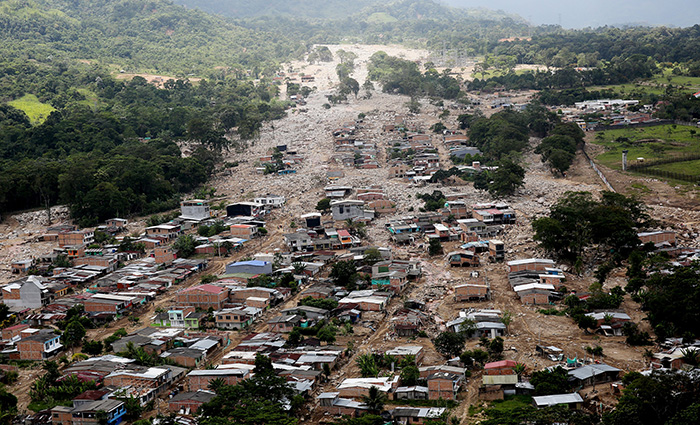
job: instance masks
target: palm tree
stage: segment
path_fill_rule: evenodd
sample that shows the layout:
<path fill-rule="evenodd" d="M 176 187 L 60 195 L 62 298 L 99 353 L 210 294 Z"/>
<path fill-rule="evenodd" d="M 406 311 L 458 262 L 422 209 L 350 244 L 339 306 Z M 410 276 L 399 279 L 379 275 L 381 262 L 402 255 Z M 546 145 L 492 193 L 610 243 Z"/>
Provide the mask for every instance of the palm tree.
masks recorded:
<path fill-rule="evenodd" d="M 387 400 L 387 396 L 382 392 L 375 386 L 371 386 L 368 391 L 368 395 L 362 397 L 363 405 L 367 406 L 369 414 L 380 414 L 383 410 L 384 405 Z"/>
<path fill-rule="evenodd" d="M 222 387 L 226 385 L 225 381 L 221 378 L 211 380 L 208 384 L 208 389 L 218 394 Z"/>
<path fill-rule="evenodd" d="M 700 363 L 700 350 L 696 349 L 689 348 L 681 350 L 682 356 L 682 360 L 687 364 L 693 366 L 698 366 Z"/>
<path fill-rule="evenodd" d="M 513 369 L 517 376 L 519 381 L 521 380 L 522 376 L 526 370 L 526 368 L 525 364 L 521 363 L 517 363 L 514 367 Z"/>

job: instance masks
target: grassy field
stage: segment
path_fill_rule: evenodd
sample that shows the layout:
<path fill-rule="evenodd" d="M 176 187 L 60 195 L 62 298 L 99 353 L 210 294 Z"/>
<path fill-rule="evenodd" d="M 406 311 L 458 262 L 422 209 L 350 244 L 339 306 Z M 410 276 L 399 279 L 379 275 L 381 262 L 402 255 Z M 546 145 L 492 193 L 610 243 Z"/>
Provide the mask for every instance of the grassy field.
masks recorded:
<path fill-rule="evenodd" d="M 666 125 L 635 129 L 622 129 L 610 130 L 598 133 L 593 143 L 603 146 L 607 151 L 595 157 L 597 161 L 606 166 L 613 169 L 621 169 L 621 160 L 622 150 L 629 149 L 628 161 L 632 162 L 641 157 L 647 160 L 652 159 L 665 158 L 686 153 L 695 153 L 700 152 L 700 129 L 694 127 Z M 700 161 L 690 161 L 681 163 L 664 165 L 664 167 L 673 165 L 685 168 L 683 172 L 690 173 L 700 172 Z"/>
<path fill-rule="evenodd" d="M 652 168 L 657 169 L 671 172 L 687 174 L 695 176 L 700 176 L 700 160 L 693 161 L 687 161 L 676 163 L 658 165 Z"/>
<path fill-rule="evenodd" d="M 55 108 L 51 105 L 40 102 L 35 95 L 28 94 L 20 98 L 8 103 L 10 105 L 25 112 L 33 124 L 41 124 Z"/>

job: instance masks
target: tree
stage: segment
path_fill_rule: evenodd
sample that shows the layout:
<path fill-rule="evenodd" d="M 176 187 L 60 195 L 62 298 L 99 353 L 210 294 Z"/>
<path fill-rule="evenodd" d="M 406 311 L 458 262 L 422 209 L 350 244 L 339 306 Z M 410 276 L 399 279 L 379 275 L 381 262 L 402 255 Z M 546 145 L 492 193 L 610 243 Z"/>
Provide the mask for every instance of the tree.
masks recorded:
<path fill-rule="evenodd" d="M 98 340 L 90 341 L 92 340 L 84 340 L 83 343 L 82 351 L 88 354 L 95 355 L 100 355 L 103 350 L 103 345 L 102 341 Z"/>
<path fill-rule="evenodd" d="M 340 286 L 347 287 L 353 287 L 357 277 L 357 269 L 353 260 L 344 260 L 343 261 L 339 261 L 333 264 L 330 276 L 333 280 L 335 284 Z"/>
<path fill-rule="evenodd" d="M 190 235 L 180 235 L 173 245 L 173 248 L 177 251 L 178 257 L 187 258 L 191 256 L 195 253 L 195 249 L 196 243 L 194 238 Z"/>
<path fill-rule="evenodd" d="M 513 316 L 512 312 L 508 311 L 504 311 L 501 316 L 500 321 L 505 325 L 506 329 L 506 333 L 510 333 L 510 326 L 513 320 Z"/>
<path fill-rule="evenodd" d="M 65 346 L 70 347 L 79 346 L 86 334 L 86 331 L 82 324 L 78 320 L 74 320 L 66 326 L 66 328 L 62 336 L 62 341 Z"/>
<path fill-rule="evenodd" d="M 123 400 L 125 404 L 126 413 L 125 418 L 128 420 L 133 421 L 141 417 L 141 416 L 144 411 L 143 407 L 138 399 L 132 396 L 131 396 Z"/>
<path fill-rule="evenodd" d="M 362 403 L 366 406 L 369 413 L 372 414 L 379 414 L 383 411 L 384 405 L 387 400 L 387 396 L 377 387 L 373 385 L 369 389 L 367 395 L 362 397 Z"/>
<path fill-rule="evenodd" d="M 319 330 L 316 336 L 322 342 L 326 342 L 327 344 L 331 344 L 335 342 L 336 338 L 337 328 L 331 325 L 326 325 Z"/>
<path fill-rule="evenodd" d="M 503 339 L 500 337 L 496 337 L 488 343 L 487 348 L 489 354 L 492 359 L 497 360 L 501 358 L 504 347 L 503 343 Z"/>
<path fill-rule="evenodd" d="M 432 238 L 429 243 L 428 252 L 430 256 L 432 256 L 439 255 L 443 253 L 443 249 L 440 240 L 436 238 Z"/>
<path fill-rule="evenodd" d="M 379 369 L 376 363 L 374 356 L 370 353 L 365 353 L 357 356 L 356 361 L 361 373 L 362 377 L 376 377 L 379 373 Z"/>
<path fill-rule="evenodd" d="M 320 200 L 319 200 L 315 208 L 319 211 L 326 212 L 331 209 L 330 208 L 331 200 L 328 198 L 324 198 Z"/>
<path fill-rule="evenodd" d="M 541 395 L 561 394 L 568 392 L 569 388 L 568 377 L 567 371 L 560 367 L 557 367 L 552 370 L 545 370 L 534 372 L 530 378 L 530 382 L 535 388 L 535 395 Z"/>
<path fill-rule="evenodd" d="M 462 351 L 466 341 L 462 334 L 450 331 L 444 331 L 437 336 L 433 342 L 437 351 L 449 358 L 458 356 Z"/>
<path fill-rule="evenodd" d="M 403 386 L 411 386 L 415 385 L 417 381 L 420 377 L 420 373 L 418 367 L 414 365 L 410 365 L 405 367 L 401 370 L 400 376 L 401 382 Z"/>
<path fill-rule="evenodd" d="M 492 196 L 499 197 L 509 196 L 513 195 L 518 188 L 524 185 L 525 169 L 511 159 L 505 159 L 500 162 L 497 170 L 492 173 L 493 181 L 489 184 L 488 191 Z"/>
<path fill-rule="evenodd" d="M 366 250 L 364 254 L 364 261 L 369 265 L 373 265 L 378 262 L 382 261 L 382 256 L 379 250 L 379 249 L 373 247 Z"/>
<path fill-rule="evenodd" d="M 685 374 L 670 372 L 654 372 L 647 376 L 632 371 L 623 377 L 625 388 L 616 409 L 603 416 L 603 425 L 618 425 L 637 424 L 641 425 L 664 424 L 683 424 L 696 423 L 700 396 L 700 380 L 696 374 Z M 688 422 L 684 421 L 685 418 L 692 419 Z"/>
<path fill-rule="evenodd" d="M 0 385 L 0 424 L 5 425 L 11 424 L 13 419 L 17 412 L 17 398 L 13 394 L 6 391 L 5 387 Z"/>

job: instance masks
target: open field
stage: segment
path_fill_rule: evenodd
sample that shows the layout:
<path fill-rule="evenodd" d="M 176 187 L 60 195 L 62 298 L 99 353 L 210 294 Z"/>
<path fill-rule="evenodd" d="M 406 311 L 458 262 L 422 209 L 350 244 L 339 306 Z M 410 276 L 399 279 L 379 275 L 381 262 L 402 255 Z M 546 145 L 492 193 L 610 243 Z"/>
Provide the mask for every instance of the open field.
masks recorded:
<path fill-rule="evenodd" d="M 610 130 L 598 133 L 593 143 L 604 147 L 605 152 L 596 155 L 596 160 L 602 164 L 612 169 L 621 170 L 621 156 L 623 150 L 629 149 L 628 160 L 633 163 L 637 158 L 654 159 L 666 158 L 683 154 L 700 152 L 700 135 L 693 133 L 699 130 L 695 127 L 683 126 L 666 125 L 652 127 L 632 129 L 622 129 Z M 685 169 L 681 172 L 695 173 L 689 169 Z M 697 169 L 698 164 L 692 164 L 697 170 L 700 174 L 700 169 Z M 621 140 L 625 138 L 629 140 Z"/>
<path fill-rule="evenodd" d="M 7 103 L 12 106 L 25 112 L 33 124 L 40 124 L 48 117 L 51 112 L 55 111 L 54 107 L 48 104 L 40 102 L 36 96 L 32 94 L 27 94 L 21 98 L 15 100 Z"/>

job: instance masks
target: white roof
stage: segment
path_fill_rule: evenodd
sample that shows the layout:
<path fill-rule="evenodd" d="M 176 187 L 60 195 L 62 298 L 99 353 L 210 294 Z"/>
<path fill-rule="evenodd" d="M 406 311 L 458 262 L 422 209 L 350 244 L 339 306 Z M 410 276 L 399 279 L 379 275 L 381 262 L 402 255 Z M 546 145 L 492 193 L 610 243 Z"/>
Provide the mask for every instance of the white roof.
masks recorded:
<path fill-rule="evenodd" d="M 517 265 L 536 263 L 546 263 L 554 265 L 556 263 L 552 260 L 548 259 L 542 259 L 530 258 L 528 259 L 513 260 L 508 262 L 507 263 L 508 266 Z"/>
<path fill-rule="evenodd" d="M 537 396 L 532 398 L 536 406 L 540 407 L 547 406 L 552 406 L 560 404 L 578 403 L 582 403 L 584 401 L 578 393 L 573 393 L 569 394 L 562 394 L 543 396 Z"/>
<path fill-rule="evenodd" d="M 412 355 L 416 355 L 422 351 L 423 347 L 419 346 L 399 346 L 392 349 L 386 351 L 385 354 L 390 355 L 399 356 Z"/>
<path fill-rule="evenodd" d="M 548 290 L 552 291 L 555 289 L 553 285 L 549 284 L 535 283 L 530 283 L 532 284 L 528 284 L 517 286 L 513 289 L 517 292 L 520 292 L 528 290 Z"/>
<path fill-rule="evenodd" d="M 358 387 L 366 388 L 370 388 L 373 386 L 378 387 L 380 391 L 387 392 L 392 388 L 392 384 L 398 383 L 399 377 L 398 375 L 393 378 L 393 380 L 387 377 L 373 378 L 348 378 L 344 380 L 338 385 L 338 389 Z"/>

